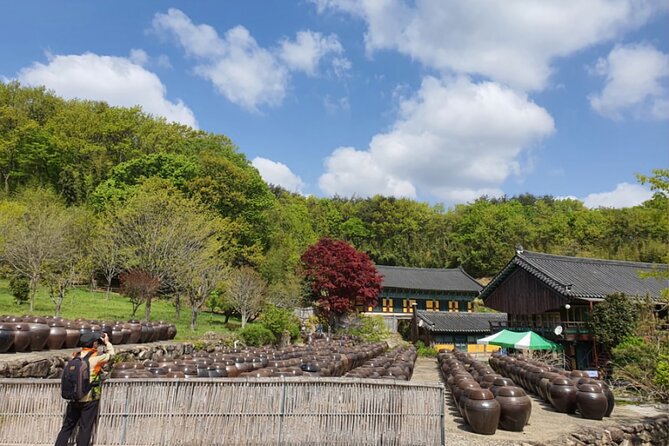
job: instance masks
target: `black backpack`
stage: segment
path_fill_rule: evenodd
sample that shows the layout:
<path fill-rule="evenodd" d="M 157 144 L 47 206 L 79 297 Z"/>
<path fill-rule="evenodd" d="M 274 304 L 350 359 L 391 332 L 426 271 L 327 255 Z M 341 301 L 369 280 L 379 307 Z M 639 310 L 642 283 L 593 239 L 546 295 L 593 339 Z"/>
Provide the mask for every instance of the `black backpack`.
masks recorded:
<path fill-rule="evenodd" d="M 71 359 L 65 364 L 61 381 L 61 394 L 62 398 L 72 401 L 80 400 L 91 390 L 90 375 L 90 365 L 88 359 L 91 354 L 90 352 L 82 357 L 80 353 Z"/>

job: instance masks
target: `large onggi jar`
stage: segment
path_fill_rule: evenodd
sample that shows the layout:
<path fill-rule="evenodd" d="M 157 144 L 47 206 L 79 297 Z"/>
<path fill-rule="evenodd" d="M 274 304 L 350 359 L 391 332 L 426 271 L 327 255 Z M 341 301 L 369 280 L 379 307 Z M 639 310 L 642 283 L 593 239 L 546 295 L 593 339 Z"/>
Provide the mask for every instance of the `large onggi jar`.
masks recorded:
<path fill-rule="evenodd" d="M 499 427 L 504 430 L 517 432 L 521 432 L 530 419 L 532 404 L 530 399 L 520 387 L 505 386 L 499 388 L 497 392 L 496 399 L 500 404 L 501 408 L 501 413 L 499 423 Z"/>
<path fill-rule="evenodd" d="M 576 411 L 576 395 L 578 391 L 571 379 L 564 377 L 558 377 L 553 380 L 550 389 L 550 401 L 557 412 L 572 414 Z"/>
<path fill-rule="evenodd" d="M 9 324 L 0 324 L 0 353 L 4 353 L 8 351 L 12 346 L 14 342 L 14 327 Z"/>
<path fill-rule="evenodd" d="M 607 412 L 608 406 L 608 401 L 601 388 L 594 384 L 581 384 L 578 388 L 576 399 L 577 408 L 583 418 L 597 420 L 601 420 Z"/>
<path fill-rule="evenodd" d="M 488 389 L 473 389 L 468 392 L 468 400 L 465 407 L 466 417 L 473 432 L 486 435 L 493 435 L 496 431 L 499 421 L 501 413 L 501 407 L 499 403 Z"/>

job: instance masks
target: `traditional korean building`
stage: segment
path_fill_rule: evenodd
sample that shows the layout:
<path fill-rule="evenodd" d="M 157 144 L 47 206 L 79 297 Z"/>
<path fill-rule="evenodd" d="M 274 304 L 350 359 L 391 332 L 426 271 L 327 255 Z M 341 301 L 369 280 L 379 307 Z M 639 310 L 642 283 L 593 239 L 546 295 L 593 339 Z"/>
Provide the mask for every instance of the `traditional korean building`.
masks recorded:
<path fill-rule="evenodd" d="M 583 369 L 600 367 L 608 361 L 608 355 L 594 339 L 588 324 L 593 306 L 610 294 L 623 293 L 628 296 L 659 300 L 663 289 L 669 288 L 669 279 L 644 278 L 641 273 L 669 269 L 669 265 L 561 256 L 525 251 L 519 247 L 516 254 L 504 268 L 482 291 L 481 296 L 486 306 L 508 314 L 508 322 L 492 322 L 494 331 L 504 328 L 521 331 L 532 330 L 549 339 L 563 344 L 567 358 L 573 368 Z"/>
<path fill-rule="evenodd" d="M 447 269 L 414 268 L 377 265 L 376 268 L 383 277 L 382 290 L 375 307 L 368 307 L 366 314 L 382 315 L 388 327 L 393 331 L 397 331 L 398 320 L 411 320 L 414 310 L 458 312 L 473 312 L 473 299 L 479 295 L 482 286 L 461 268 Z"/>
<path fill-rule="evenodd" d="M 507 315 L 503 313 L 471 313 L 449 312 L 436 312 L 421 310 L 416 310 L 415 317 L 412 324 L 412 342 L 420 340 L 426 345 L 440 349 L 455 349 L 471 353 L 485 353 L 500 350 L 497 346 L 478 345 L 477 340 L 491 334 L 491 326 L 506 323 Z"/>

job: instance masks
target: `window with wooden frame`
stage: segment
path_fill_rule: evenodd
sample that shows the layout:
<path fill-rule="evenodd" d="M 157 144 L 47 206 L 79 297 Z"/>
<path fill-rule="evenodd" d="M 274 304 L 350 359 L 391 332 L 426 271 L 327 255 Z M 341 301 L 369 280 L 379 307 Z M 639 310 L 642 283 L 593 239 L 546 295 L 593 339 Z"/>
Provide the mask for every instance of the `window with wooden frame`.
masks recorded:
<path fill-rule="evenodd" d="M 410 299 L 403 299 L 403 313 L 413 313 L 413 306 L 416 302 L 416 300 Z"/>
<path fill-rule="evenodd" d="M 439 311 L 439 301 L 437 300 L 427 300 L 426 303 L 426 310 L 429 311 Z"/>
<path fill-rule="evenodd" d="M 472 313 L 474 309 L 474 303 L 472 302 L 468 302 L 467 305 L 467 312 Z"/>
<path fill-rule="evenodd" d="M 387 313 L 392 313 L 393 311 L 393 299 L 389 298 L 387 299 L 383 299 L 382 306 L 382 312 Z"/>
<path fill-rule="evenodd" d="M 451 312 L 458 312 L 458 302 L 456 301 L 449 301 L 448 304 L 448 311 Z"/>

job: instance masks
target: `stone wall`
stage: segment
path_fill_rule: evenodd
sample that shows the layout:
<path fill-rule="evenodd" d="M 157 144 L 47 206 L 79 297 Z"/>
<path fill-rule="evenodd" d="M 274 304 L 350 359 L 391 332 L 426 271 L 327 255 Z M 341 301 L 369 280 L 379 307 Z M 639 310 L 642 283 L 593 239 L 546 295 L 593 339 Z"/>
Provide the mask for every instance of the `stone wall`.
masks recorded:
<path fill-rule="evenodd" d="M 653 417 L 649 417 L 637 420 L 631 420 L 619 426 L 609 426 L 598 428 L 592 428 L 584 429 L 561 438 L 553 442 L 546 443 L 546 446 L 560 445 L 569 446 L 593 446 L 608 445 L 631 446 L 643 445 L 644 446 L 664 446 L 669 445 L 669 414 Z"/>
<path fill-rule="evenodd" d="M 63 349 L 63 350 L 0 355 L 0 378 L 60 378 L 64 365 L 78 349 Z M 194 348 L 192 344 L 186 343 L 158 342 L 156 343 L 125 345 L 114 346 L 118 357 L 125 361 L 134 360 L 142 361 L 148 359 L 157 360 L 163 358 L 172 358 L 191 353 Z"/>

